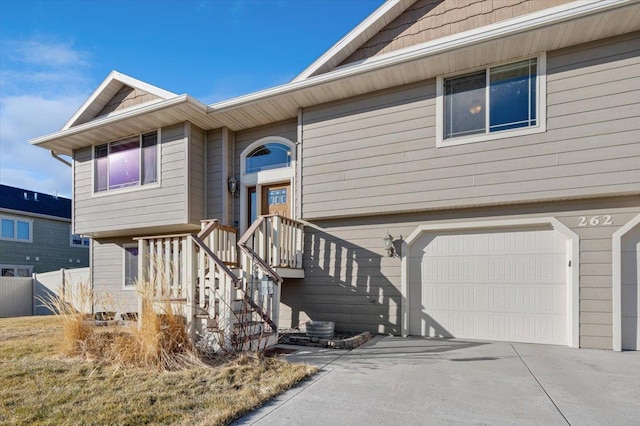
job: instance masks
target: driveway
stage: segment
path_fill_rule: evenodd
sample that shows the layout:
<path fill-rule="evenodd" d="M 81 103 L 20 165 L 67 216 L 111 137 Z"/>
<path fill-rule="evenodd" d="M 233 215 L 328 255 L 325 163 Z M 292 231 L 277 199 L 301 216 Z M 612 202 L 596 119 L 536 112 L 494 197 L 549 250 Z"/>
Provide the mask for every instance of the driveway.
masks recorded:
<path fill-rule="evenodd" d="M 640 352 L 617 352 L 517 343 L 467 341 L 453 339 L 379 337 L 352 351 L 323 350 L 294 347 L 297 351 L 286 356 L 289 360 L 313 363 L 323 368 L 317 375 L 235 423 L 241 425 L 413 425 L 464 424 L 517 425 L 640 425 Z"/>

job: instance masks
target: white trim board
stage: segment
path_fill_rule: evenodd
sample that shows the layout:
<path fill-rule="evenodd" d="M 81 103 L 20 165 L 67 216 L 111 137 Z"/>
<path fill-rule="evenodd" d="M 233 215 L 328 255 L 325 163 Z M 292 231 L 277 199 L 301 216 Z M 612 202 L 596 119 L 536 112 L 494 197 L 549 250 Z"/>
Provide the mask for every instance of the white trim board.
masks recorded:
<path fill-rule="evenodd" d="M 416 240 L 425 232 L 477 230 L 497 230 L 518 227 L 532 227 L 549 226 L 567 240 L 567 262 L 571 262 L 567 270 L 567 334 L 568 338 L 567 345 L 575 348 L 579 347 L 579 236 L 555 218 L 551 217 L 544 218 L 532 218 L 463 222 L 422 225 L 412 232 L 402 244 L 401 263 L 401 331 L 403 336 L 407 336 L 409 328 L 409 304 L 407 299 L 408 291 L 408 273 L 409 269 L 408 256 L 409 249 Z"/>
<path fill-rule="evenodd" d="M 379 7 L 310 65 L 291 82 L 296 82 L 304 80 L 333 65 L 335 67 L 381 30 L 388 24 L 399 16 L 417 0 L 388 0 Z"/>
<path fill-rule="evenodd" d="M 622 350 L 622 259 L 622 238 L 637 226 L 640 225 L 640 213 L 619 229 L 612 234 L 612 293 L 613 337 L 613 350 L 618 352 Z"/>
<path fill-rule="evenodd" d="M 139 89 L 156 96 L 164 100 L 178 96 L 175 94 L 142 81 L 113 70 L 98 87 L 69 120 L 61 130 L 66 130 L 73 126 L 77 121 L 107 88 L 115 82 L 124 85 Z"/>

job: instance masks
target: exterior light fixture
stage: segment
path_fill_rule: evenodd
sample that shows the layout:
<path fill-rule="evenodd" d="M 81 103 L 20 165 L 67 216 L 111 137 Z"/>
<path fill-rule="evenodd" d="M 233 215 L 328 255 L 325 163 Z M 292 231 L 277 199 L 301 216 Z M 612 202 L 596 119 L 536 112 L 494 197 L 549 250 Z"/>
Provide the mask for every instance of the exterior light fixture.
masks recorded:
<path fill-rule="evenodd" d="M 387 230 L 387 235 L 383 238 L 384 246 L 385 251 L 386 250 L 388 258 L 389 257 L 393 257 L 395 253 L 395 248 L 393 244 L 393 238 L 389 233 Z"/>
<path fill-rule="evenodd" d="M 234 197 L 238 197 L 239 193 L 238 188 L 238 182 L 233 176 L 229 178 L 228 183 L 228 187 L 229 191 Z"/>

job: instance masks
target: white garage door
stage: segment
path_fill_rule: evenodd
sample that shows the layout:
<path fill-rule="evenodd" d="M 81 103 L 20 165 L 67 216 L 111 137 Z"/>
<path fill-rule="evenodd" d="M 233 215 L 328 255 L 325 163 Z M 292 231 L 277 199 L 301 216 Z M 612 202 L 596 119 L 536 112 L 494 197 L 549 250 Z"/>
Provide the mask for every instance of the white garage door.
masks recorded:
<path fill-rule="evenodd" d="M 441 233 L 425 233 L 411 246 L 408 283 L 409 333 L 413 335 L 434 336 L 556 344 L 567 344 L 567 273 L 566 240 L 554 230 L 530 228 L 494 231 L 464 231 Z"/>

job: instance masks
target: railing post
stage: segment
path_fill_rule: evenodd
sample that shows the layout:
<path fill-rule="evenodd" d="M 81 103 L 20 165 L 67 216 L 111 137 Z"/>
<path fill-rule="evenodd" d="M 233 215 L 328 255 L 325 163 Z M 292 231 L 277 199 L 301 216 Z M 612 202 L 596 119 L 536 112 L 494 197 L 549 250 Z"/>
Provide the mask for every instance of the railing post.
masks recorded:
<path fill-rule="evenodd" d="M 196 297 L 195 299 L 197 280 L 197 252 L 195 248 L 195 244 L 191 236 L 186 236 L 186 265 L 187 274 L 186 272 L 187 280 L 187 302 L 186 306 L 187 326 L 190 337 L 195 338 L 196 324 L 195 320 L 196 302 Z"/>
<path fill-rule="evenodd" d="M 270 219 L 273 220 L 272 229 L 274 236 L 272 243 L 272 247 L 273 253 L 270 260 L 272 261 L 271 266 L 275 267 L 280 266 L 281 255 L 282 239 L 283 224 L 280 216 L 274 216 Z"/>
<path fill-rule="evenodd" d="M 148 249 L 149 245 L 149 241 L 141 238 L 138 242 L 138 284 L 148 285 L 149 273 L 149 254 Z M 143 319 L 142 317 L 144 311 L 143 300 L 144 296 L 142 291 L 139 287 L 138 292 L 138 326 L 141 327 Z"/>
<path fill-rule="evenodd" d="M 273 286 L 273 293 L 271 296 L 272 311 L 270 316 L 272 320 L 277 326 L 279 329 L 279 308 L 281 292 L 281 283 L 274 281 Z"/>

